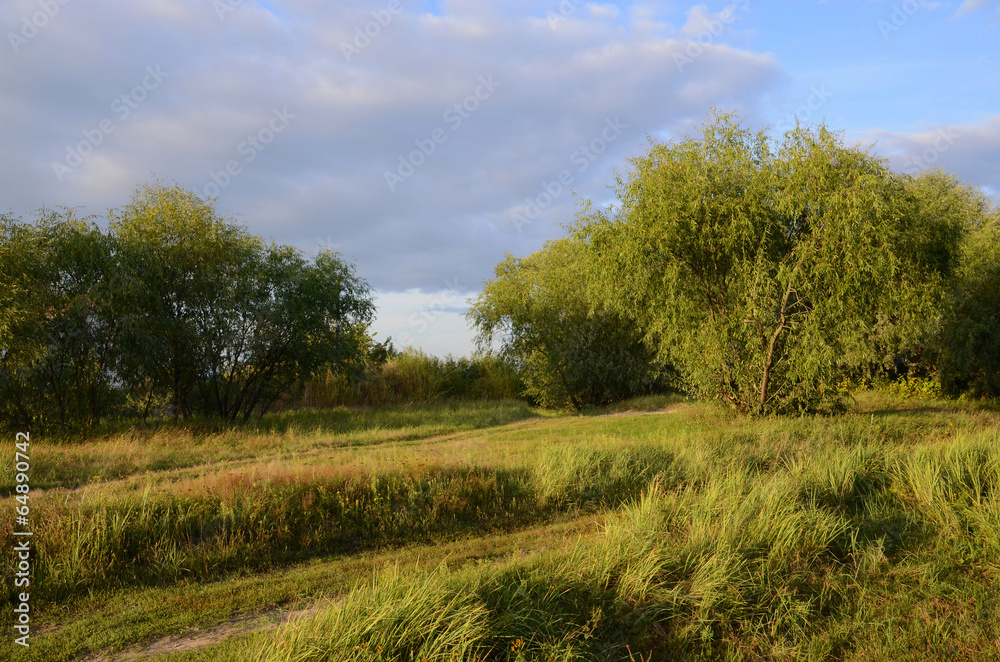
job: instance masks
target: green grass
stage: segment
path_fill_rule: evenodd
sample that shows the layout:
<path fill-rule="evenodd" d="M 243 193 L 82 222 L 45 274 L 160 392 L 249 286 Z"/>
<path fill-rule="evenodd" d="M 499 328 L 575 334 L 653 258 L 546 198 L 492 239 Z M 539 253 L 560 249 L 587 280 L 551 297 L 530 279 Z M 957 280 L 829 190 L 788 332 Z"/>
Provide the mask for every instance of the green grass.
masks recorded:
<path fill-rule="evenodd" d="M 466 537 L 452 542 L 439 542 L 309 561 L 265 573 L 240 575 L 213 582 L 197 582 L 186 580 L 163 586 L 135 587 L 123 590 L 103 590 L 52 605 L 47 622 L 50 631 L 31 644 L 35 659 L 51 662 L 66 662 L 94 650 L 122 650 L 195 628 L 208 629 L 228 623 L 233 619 L 246 620 L 247 629 L 263 614 L 306 606 L 326 595 L 336 595 L 348 592 L 360 578 L 370 578 L 378 569 L 398 565 L 416 569 L 432 570 L 443 566 L 456 568 L 471 563 L 485 563 L 533 551 L 568 545 L 581 536 L 595 532 L 599 516 L 567 519 L 501 536 Z"/>
<path fill-rule="evenodd" d="M 91 650 L 119 648 L 324 593 L 344 600 L 274 632 L 254 634 L 165 660 L 333 660 L 986 659 L 1000 653 L 1000 486 L 1000 415 L 993 406 L 867 393 L 844 415 L 750 420 L 705 405 L 660 398 L 575 417 L 534 412 L 512 403 L 445 405 L 282 415 L 248 429 L 158 432 L 152 445 L 140 435 L 33 447 L 52 467 L 72 456 L 82 468 L 117 461 L 132 468 L 120 479 L 86 482 L 87 468 L 50 469 L 48 489 L 31 493 L 38 548 L 33 591 L 38 623 L 53 627 L 36 640 L 51 660 L 67 660 Z M 605 530 L 567 546 L 565 536 L 545 533 L 529 554 L 509 555 L 521 537 L 593 513 L 612 513 Z M 436 568 L 443 549 L 459 558 L 494 560 Z M 618 415 L 647 407 L 668 408 L 668 413 Z"/>
<path fill-rule="evenodd" d="M 869 443 L 821 452 L 809 462 L 792 460 L 769 470 L 734 463 L 697 484 L 679 486 L 654 482 L 642 500 L 629 508 L 597 540 L 582 542 L 574 549 L 489 568 L 413 575 L 390 572 L 354 590 L 344 603 L 282 628 L 260 645 L 234 651 L 234 659 L 298 661 L 325 660 L 601 660 L 664 659 L 987 659 L 1000 653 L 1000 614 L 994 608 L 1000 593 L 1000 440 L 995 433 L 968 436 L 944 447 L 940 442 L 909 449 L 886 449 Z"/>
<path fill-rule="evenodd" d="M 62 599 L 111 584 L 123 586 L 221 577 L 235 571 L 261 571 L 321 554 L 338 554 L 471 532 L 509 531 L 570 512 L 615 507 L 640 494 L 656 473 L 684 480 L 673 451 L 640 446 L 622 450 L 554 446 L 534 455 L 534 464 L 485 465 L 468 464 L 413 461 L 394 461 L 382 461 L 376 470 L 353 464 L 315 467 L 275 465 L 200 479 L 147 485 L 141 491 L 128 485 L 98 485 L 66 492 L 47 491 L 36 497 L 34 509 L 39 555 L 34 570 L 42 599 Z M 445 446 L 459 455 L 468 442 L 461 436 Z"/>
<path fill-rule="evenodd" d="M 521 401 L 461 402 L 391 406 L 368 409 L 350 409 L 306 410 L 269 414 L 245 424 L 235 425 L 209 420 L 176 421 L 168 420 L 155 421 L 143 428 L 109 431 L 84 440 L 76 437 L 35 438 L 32 454 L 32 484 L 35 489 L 72 488 L 145 474 L 206 465 L 254 463 L 266 458 L 292 457 L 330 447 L 375 445 L 397 441 L 420 440 L 464 430 L 479 430 L 537 417 L 536 413 Z M 0 493 L 10 494 L 14 485 L 14 471 L 4 471 L 0 476 Z"/>

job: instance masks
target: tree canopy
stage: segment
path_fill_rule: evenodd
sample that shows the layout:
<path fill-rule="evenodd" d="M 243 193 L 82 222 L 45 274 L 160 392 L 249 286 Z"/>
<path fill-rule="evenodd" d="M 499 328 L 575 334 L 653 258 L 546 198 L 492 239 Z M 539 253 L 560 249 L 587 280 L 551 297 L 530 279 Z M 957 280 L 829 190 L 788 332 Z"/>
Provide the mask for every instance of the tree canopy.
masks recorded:
<path fill-rule="evenodd" d="M 649 391 L 661 377 L 653 355 L 643 344 L 641 335 L 630 321 L 595 298 L 585 265 L 586 247 L 580 242 L 561 239 L 548 242 L 543 249 L 525 258 L 508 257 L 495 268 L 495 278 L 487 283 L 466 316 L 477 330 L 481 349 L 488 350 L 494 341 L 499 341 L 504 355 L 518 367 L 526 386 L 526 395 L 544 406 L 577 409 L 587 406 L 604 404 Z"/>
<path fill-rule="evenodd" d="M 955 281 L 950 291 L 940 344 L 941 357 L 940 376 L 945 393 L 956 395 L 967 393 L 975 397 L 1000 397 L 1000 210 L 973 192 L 968 192 L 964 199 L 974 201 L 979 221 L 971 229 L 963 246 L 962 257 Z"/>
<path fill-rule="evenodd" d="M 155 184 L 138 187 L 129 205 L 111 212 L 109 229 L 103 230 L 90 219 L 78 219 L 72 211 L 44 212 L 31 224 L 6 217 L 0 224 L 0 272 L 7 286 L 0 301 L 0 418 L 9 425 L 96 425 L 108 411 L 145 415 L 157 407 L 184 417 L 198 412 L 231 419 L 267 409 L 285 390 L 319 370 L 345 363 L 370 344 L 367 329 L 374 315 L 371 289 L 338 254 L 325 249 L 309 261 L 295 248 L 264 241 L 233 220 L 218 216 L 212 205 L 180 187 Z"/>
<path fill-rule="evenodd" d="M 797 127 L 775 142 L 763 131 L 752 131 L 731 115 L 720 114 L 705 124 L 700 135 L 653 146 L 647 154 L 632 160 L 632 172 L 615 180 L 616 206 L 582 215 L 574 234 L 590 247 L 589 270 L 610 307 L 638 324 L 662 361 L 677 366 L 691 390 L 720 400 L 745 413 L 804 410 L 837 398 L 836 386 L 843 377 L 867 366 L 883 364 L 904 345 L 926 333 L 927 322 L 940 308 L 946 284 L 958 262 L 963 230 L 970 220 L 962 210 L 937 215 L 926 206 L 926 196 L 935 183 L 895 174 L 872 151 L 845 144 L 842 137 L 826 128 Z"/>

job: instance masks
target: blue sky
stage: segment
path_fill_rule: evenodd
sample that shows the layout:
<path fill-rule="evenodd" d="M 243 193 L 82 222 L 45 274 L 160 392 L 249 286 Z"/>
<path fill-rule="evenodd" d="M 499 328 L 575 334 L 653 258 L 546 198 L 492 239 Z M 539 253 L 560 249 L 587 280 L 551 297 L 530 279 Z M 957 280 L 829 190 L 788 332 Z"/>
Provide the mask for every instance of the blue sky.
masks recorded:
<path fill-rule="evenodd" d="M 378 335 L 437 354 L 469 354 L 474 344 L 461 312 L 505 254 L 526 255 L 562 233 L 583 198 L 606 204 L 613 173 L 647 148 L 647 138 L 670 139 L 703 121 L 712 107 L 738 112 L 751 124 L 780 130 L 798 121 L 826 122 L 853 142 L 873 145 L 898 171 L 940 166 L 995 195 L 1000 191 L 1000 0 L 812 2 L 658 3 L 545 1 L 419 0 L 147 0 L 141 3 L 70 0 L 8 0 L 0 8 L 0 211 L 30 217 L 41 206 L 67 205 L 101 218 L 126 202 L 137 184 L 157 176 L 216 198 L 220 213 L 242 219 L 254 233 L 299 246 L 308 256 L 325 244 L 342 252 L 378 291 Z"/>

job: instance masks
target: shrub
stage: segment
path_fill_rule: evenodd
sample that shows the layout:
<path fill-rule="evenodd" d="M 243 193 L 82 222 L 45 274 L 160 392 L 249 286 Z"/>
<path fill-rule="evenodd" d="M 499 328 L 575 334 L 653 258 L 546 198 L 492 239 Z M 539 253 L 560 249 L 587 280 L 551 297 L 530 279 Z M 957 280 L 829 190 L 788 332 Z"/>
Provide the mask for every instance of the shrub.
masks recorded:
<path fill-rule="evenodd" d="M 450 399 L 471 400 L 496 400 L 517 398 L 523 388 L 516 373 L 507 361 L 495 355 L 478 355 L 471 358 L 449 356 L 442 359 L 411 348 L 380 363 L 371 361 L 364 371 L 356 375 L 328 370 L 310 381 L 300 402 L 303 406 L 324 407 L 359 405 L 369 406 Z"/>

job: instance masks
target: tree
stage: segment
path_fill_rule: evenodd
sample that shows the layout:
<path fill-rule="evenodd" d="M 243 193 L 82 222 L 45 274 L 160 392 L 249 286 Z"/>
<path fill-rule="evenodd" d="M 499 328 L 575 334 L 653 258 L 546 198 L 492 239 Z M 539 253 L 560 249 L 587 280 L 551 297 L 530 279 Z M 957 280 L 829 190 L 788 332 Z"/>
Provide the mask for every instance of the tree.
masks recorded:
<path fill-rule="evenodd" d="M 37 367 L 45 352 L 46 346 L 41 327 L 44 308 L 42 300 L 44 289 L 43 279 L 38 272 L 37 258 L 45 259 L 42 237 L 18 219 L 5 215 L 0 221 L 0 327 L 0 416 L 12 425 L 30 427 L 40 415 L 38 394 L 41 381 Z"/>
<path fill-rule="evenodd" d="M 13 234 L 11 230 L 17 223 L 10 215 L 0 215 L 0 243 L 0 288 L 0 356 L 0 361 L 6 354 L 6 348 L 11 339 L 11 330 L 18 320 L 21 313 L 18 309 L 18 302 L 20 298 L 19 285 L 16 278 L 17 270 L 10 262 L 12 257 L 9 242 Z"/>
<path fill-rule="evenodd" d="M 0 317 L 8 321 L 1 343 L 3 354 L 0 387 L 6 403 L 0 416 L 24 425 L 56 425 L 65 428 L 78 421 L 90 426 L 97 425 L 111 403 L 118 368 L 114 348 L 118 333 L 118 320 L 107 295 L 113 286 L 112 244 L 90 219 L 79 219 L 68 209 L 62 212 L 42 211 L 34 223 L 26 224 L 8 218 L 0 226 L 0 268 L 8 295 Z"/>
<path fill-rule="evenodd" d="M 747 129 L 731 115 L 722 114 L 706 123 L 700 136 L 653 146 L 647 155 L 633 160 L 630 176 L 616 178 L 617 207 L 582 215 L 575 235 L 590 242 L 592 275 L 615 310 L 633 320 L 657 349 L 660 360 L 677 365 L 691 389 L 726 403 L 741 412 L 756 414 L 806 409 L 836 398 L 835 384 L 851 369 L 883 360 L 890 335 L 886 321 L 896 319 L 896 337 L 903 322 L 919 317 L 920 307 L 933 300 L 927 278 L 935 269 L 907 236 L 921 224 L 907 201 L 905 179 L 892 173 L 883 161 L 862 148 L 845 146 L 841 137 L 824 127 L 791 129 L 777 145 L 764 132 Z"/>
<path fill-rule="evenodd" d="M 932 376 L 939 373 L 943 357 L 949 352 L 944 335 L 950 319 L 955 317 L 958 289 L 970 258 L 967 241 L 982 227 L 990 205 L 981 192 L 958 182 L 953 175 L 936 170 L 902 178 L 905 190 L 904 202 L 909 219 L 908 230 L 901 238 L 901 252 L 910 257 L 907 269 L 912 287 L 890 291 L 890 300 L 880 313 L 877 327 L 888 375 Z M 923 287 L 914 287 L 912 283 L 921 283 Z"/>
<path fill-rule="evenodd" d="M 319 367 L 344 362 L 361 349 L 358 338 L 365 335 L 374 313 L 370 289 L 338 255 L 324 249 L 311 264 L 295 248 L 266 243 L 232 220 L 218 217 L 210 204 L 179 187 L 158 184 L 140 187 L 128 206 L 112 214 L 111 232 L 116 239 L 127 283 L 121 302 L 141 324 L 133 325 L 127 344 L 135 360 L 131 365 L 132 382 L 149 381 L 152 388 L 167 388 L 177 416 L 202 411 L 230 419 L 264 410 L 295 381 L 308 378 Z"/>
<path fill-rule="evenodd" d="M 296 248 L 265 242 L 234 221 L 218 216 L 212 206 L 179 186 L 141 185 L 127 206 L 111 212 L 110 230 L 104 231 L 89 219 L 78 219 L 73 212 L 41 212 L 33 223 L 0 217 L 0 424 L 37 429 L 54 425 L 64 428 L 96 425 L 112 410 L 124 416 L 149 413 L 153 402 L 169 402 L 176 417 L 200 413 L 232 419 L 266 411 L 282 394 L 322 369 L 354 369 L 373 348 L 368 329 L 374 314 L 371 289 L 338 254 L 324 249 L 309 261 Z"/>
<path fill-rule="evenodd" d="M 175 415 L 188 416 L 194 411 L 190 398 L 203 372 L 206 351 L 222 350 L 212 332 L 223 325 L 232 303 L 240 298 L 254 268 L 253 259 L 262 242 L 231 221 L 217 217 L 211 205 L 176 185 L 168 187 L 158 183 L 138 187 L 128 206 L 111 212 L 110 231 L 120 249 L 120 260 L 125 284 L 119 304 L 133 320 L 124 350 L 130 358 L 130 381 L 137 384 L 146 376 L 158 387 L 169 388 Z"/>
<path fill-rule="evenodd" d="M 632 324 L 594 299 L 587 283 L 586 248 L 581 242 L 563 239 L 548 242 L 542 250 L 520 260 L 509 255 L 495 269 L 496 278 L 487 283 L 466 316 L 477 329 L 480 348 L 488 351 L 495 339 L 500 341 L 503 354 L 518 366 L 526 386 L 526 394 L 544 406 L 577 409 L 590 405 L 600 405 L 651 390 L 658 376 L 650 354 Z"/>
<path fill-rule="evenodd" d="M 944 392 L 953 395 L 968 393 L 975 397 L 1000 397 L 1000 209 L 988 203 L 980 193 L 964 188 L 960 193 L 964 200 L 972 203 L 977 220 L 972 226 L 963 245 L 961 264 L 950 297 L 941 340 L 941 358 L 940 379 Z"/>
<path fill-rule="evenodd" d="M 374 312 L 370 289 L 336 253 L 323 249 L 311 264 L 295 248 L 272 245 L 260 253 L 257 261 L 245 276 L 218 318 L 220 322 L 206 329 L 206 336 L 213 340 L 205 356 L 206 369 L 200 387 L 204 399 L 211 402 L 218 414 L 224 417 L 249 416 L 257 409 L 265 410 L 295 383 L 307 380 L 322 368 L 352 366 L 367 351 L 370 338 L 368 331 Z"/>

